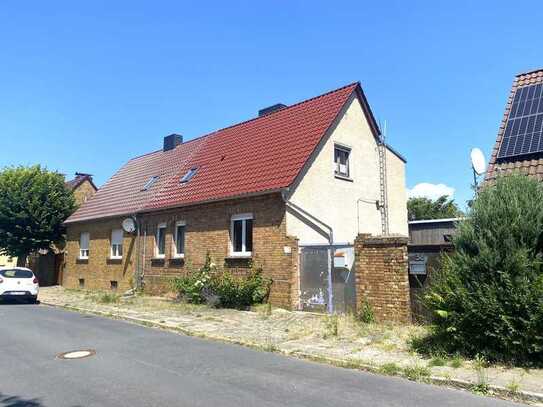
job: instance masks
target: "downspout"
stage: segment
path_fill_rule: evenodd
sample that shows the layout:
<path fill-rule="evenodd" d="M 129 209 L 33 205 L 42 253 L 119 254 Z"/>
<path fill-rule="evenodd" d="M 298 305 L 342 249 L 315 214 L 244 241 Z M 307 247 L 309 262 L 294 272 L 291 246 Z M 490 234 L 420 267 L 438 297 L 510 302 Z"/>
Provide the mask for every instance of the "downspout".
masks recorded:
<path fill-rule="evenodd" d="M 329 300 L 327 305 L 327 309 L 328 313 L 332 314 L 334 310 L 333 307 L 333 284 L 332 277 L 333 257 L 334 253 L 333 244 L 334 240 L 333 235 L 333 231 L 332 227 L 324 223 L 320 220 L 302 208 L 295 204 L 289 201 L 287 194 L 290 189 L 286 188 L 281 191 L 281 196 L 286 206 L 287 206 L 318 222 L 318 223 L 322 225 L 329 230 L 329 246 L 327 251 L 328 253 L 328 276 L 327 274 L 328 290 Z"/>

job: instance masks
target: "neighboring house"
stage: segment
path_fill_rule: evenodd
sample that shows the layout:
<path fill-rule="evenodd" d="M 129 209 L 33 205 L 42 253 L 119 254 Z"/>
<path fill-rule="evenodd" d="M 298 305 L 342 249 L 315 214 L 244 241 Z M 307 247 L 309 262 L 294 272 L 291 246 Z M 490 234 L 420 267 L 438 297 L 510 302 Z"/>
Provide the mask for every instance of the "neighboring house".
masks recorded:
<path fill-rule="evenodd" d="M 405 178 L 405 160 L 382 142 L 379 130 L 359 83 L 355 83 L 290 106 L 280 104 L 261 110 L 258 117 L 186 142 L 178 134 L 164 138 L 163 149 L 130 160 L 90 199 L 67 220 L 67 254 L 63 285 L 70 288 L 109 289 L 127 289 L 137 282 L 143 282 L 146 292 L 166 291 L 172 277 L 203 264 L 207 252 L 218 263 L 238 274 L 245 273 L 253 261 L 263 267 L 264 273 L 273 279 L 270 301 L 278 306 L 295 307 L 299 305 L 299 248 L 306 245 L 352 244 L 359 233 L 408 235 Z M 122 223 L 129 216 L 140 226 L 134 234 L 123 231 Z"/>
<path fill-rule="evenodd" d="M 515 171 L 535 177 L 543 181 L 543 69 L 533 71 L 516 75 L 506 106 L 505 111 L 498 133 L 497 139 L 493 149 L 485 179 L 487 181 L 493 180 L 497 175 Z"/>
<path fill-rule="evenodd" d="M 28 260 L 29 266 L 37 276 L 41 286 L 57 285 L 61 280 L 61 276 L 64 265 L 64 248 L 54 245 L 50 250 L 45 253 L 37 253 L 29 256 Z M 98 189 L 92 180 L 92 175 L 76 172 L 74 178 L 65 182 L 66 187 L 72 191 L 78 208 L 80 206 L 94 195 Z"/>
<path fill-rule="evenodd" d="M 65 184 L 73 193 L 77 206 L 79 207 L 94 195 L 98 189 L 93 181 L 92 175 L 83 173 L 76 172 L 74 179 L 65 182 Z"/>
<path fill-rule="evenodd" d="M 410 297 L 411 299 L 413 312 L 415 316 L 422 316 L 424 313 L 420 304 L 419 298 L 427 284 L 427 279 L 432 273 L 432 272 L 440 267 L 440 261 L 442 254 L 453 250 L 452 238 L 456 231 L 456 224 L 462 218 L 449 218 L 447 219 L 435 219 L 429 220 L 409 221 L 409 241 L 408 245 L 409 267 L 409 282 L 411 293 Z"/>

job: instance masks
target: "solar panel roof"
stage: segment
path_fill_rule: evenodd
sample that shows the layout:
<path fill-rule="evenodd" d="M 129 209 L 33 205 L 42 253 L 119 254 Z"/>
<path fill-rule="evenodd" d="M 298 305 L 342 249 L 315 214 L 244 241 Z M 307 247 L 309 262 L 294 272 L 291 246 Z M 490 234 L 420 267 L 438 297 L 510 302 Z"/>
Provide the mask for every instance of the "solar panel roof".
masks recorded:
<path fill-rule="evenodd" d="M 543 152 L 543 84 L 538 84 L 521 87 L 516 90 L 511 109 L 504 132 L 503 139 L 497 158 L 506 158 Z"/>

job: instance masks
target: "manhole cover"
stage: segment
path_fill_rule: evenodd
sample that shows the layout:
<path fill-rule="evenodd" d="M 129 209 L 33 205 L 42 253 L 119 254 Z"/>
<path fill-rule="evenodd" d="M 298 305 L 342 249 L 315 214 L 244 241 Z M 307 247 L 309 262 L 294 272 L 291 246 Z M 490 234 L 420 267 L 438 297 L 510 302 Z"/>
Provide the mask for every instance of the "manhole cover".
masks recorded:
<path fill-rule="evenodd" d="M 88 349 L 84 350 L 77 350 L 61 353 L 57 355 L 57 358 L 62 359 L 79 359 L 88 357 L 92 356 L 96 354 L 96 351 L 91 349 Z"/>

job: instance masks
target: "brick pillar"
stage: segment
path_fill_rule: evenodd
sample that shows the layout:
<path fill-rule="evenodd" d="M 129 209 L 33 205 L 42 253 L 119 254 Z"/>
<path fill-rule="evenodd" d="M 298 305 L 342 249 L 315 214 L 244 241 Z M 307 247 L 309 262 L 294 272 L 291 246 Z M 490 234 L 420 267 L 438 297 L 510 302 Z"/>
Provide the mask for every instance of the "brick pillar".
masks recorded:
<path fill-rule="evenodd" d="M 407 237 L 399 236 L 372 236 L 368 234 L 359 234 L 355 241 L 355 260 L 357 304 L 358 308 L 365 299 L 373 309 L 377 321 L 390 321 L 402 323 L 411 323 L 410 297 L 408 271 Z"/>

